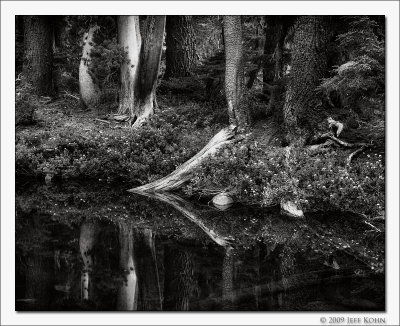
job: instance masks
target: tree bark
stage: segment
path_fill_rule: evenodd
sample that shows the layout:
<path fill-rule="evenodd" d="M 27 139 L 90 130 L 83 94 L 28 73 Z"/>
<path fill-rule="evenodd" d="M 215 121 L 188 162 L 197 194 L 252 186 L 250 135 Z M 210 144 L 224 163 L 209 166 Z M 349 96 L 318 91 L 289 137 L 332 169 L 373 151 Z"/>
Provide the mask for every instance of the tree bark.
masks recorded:
<path fill-rule="evenodd" d="M 226 248 L 224 257 L 223 261 L 222 272 L 222 304 L 223 310 L 235 310 L 235 293 L 234 289 L 235 269 L 235 250 L 232 248 Z"/>
<path fill-rule="evenodd" d="M 120 232 L 119 236 L 120 248 L 120 266 L 124 272 L 125 278 L 118 291 L 117 309 L 121 311 L 130 311 L 137 310 L 138 294 L 138 286 L 137 279 L 136 268 L 133 256 L 133 248 L 134 238 L 133 229 L 125 222 L 120 222 Z"/>
<path fill-rule="evenodd" d="M 140 52 L 142 41 L 139 24 L 139 16 L 119 16 L 117 20 L 118 26 L 118 40 L 119 44 L 126 52 L 127 56 L 125 62 L 121 64 L 121 69 L 120 74 L 121 78 L 120 99 L 118 111 L 119 114 L 129 114 L 130 116 L 134 116 L 134 102 L 135 86 L 137 86 Z"/>
<path fill-rule="evenodd" d="M 244 94 L 244 68 L 242 42 L 242 35 L 241 16 L 224 16 L 224 29 L 225 51 L 226 58 L 225 81 L 225 89 L 228 106 L 230 124 L 238 126 L 240 128 L 246 128 L 250 122 L 249 112 L 243 100 Z"/>
<path fill-rule="evenodd" d="M 190 311 L 190 298 L 193 291 L 197 285 L 194 273 L 194 267 L 193 256 L 187 249 L 171 248 L 167 248 L 165 252 L 165 289 L 164 293 L 165 297 L 164 309 L 168 311 Z"/>
<path fill-rule="evenodd" d="M 55 85 L 53 77 L 53 50 L 52 46 L 53 34 L 53 28 L 51 22 L 51 16 L 24 16 L 24 52 L 23 73 L 27 82 L 31 85 L 35 94 L 41 96 L 53 96 L 55 93 Z"/>
<path fill-rule="evenodd" d="M 83 44 L 84 42 L 82 53 L 79 69 L 79 86 L 81 98 L 85 106 L 89 109 L 95 108 L 99 101 L 100 91 L 99 86 L 94 77 L 91 73 L 89 69 L 91 58 L 91 52 L 94 46 L 94 35 L 99 28 L 97 25 L 94 25 L 89 28 L 88 32 L 85 33 L 83 37 Z"/>
<path fill-rule="evenodd" d="M 318 98 L 316 94 L 316 88 L 319 84 L 326 70 L 326 46 L 327 36 L 325 23 L 323 16 L 300 16 L 295 23 L 295 29 L 293 42 L 291 68 L 285 97 L 285 101 L 283 110 L 285 126 L 287 131 L 289 142 L 303 144 L 310 135 L 314 123 L 317 123 L 318 112 L 316 108 L 318 104 Z"/>
<path fill-rule="evenodd" d="M 136 127 L 140 126 L 147 118 L 153 114 L 156 101 L 155 95 L 155 91 L 161 57 L 164 32 L 165 28 L 165 16 L 147 16 L 143 23 L 142 27 L 139 26 L 139 16 L 120 16 L 118 19 L 119 35 L 120 44 L 126 48 L 129 61 L 121 66 L 121 83 L 120 104 L 118 114 L 125 114 L 130 116 L 131 124 Z"/>
<path fill-rule="evenodd" d="M 175 77 L 181 77 L 190 76 L 196 64 L 197 57 L 196 56 L 196 46 L 194 30 L 192 20 L 192 16 L 167 16 L 166 21 L 166 69 L 164 78 Z"/>

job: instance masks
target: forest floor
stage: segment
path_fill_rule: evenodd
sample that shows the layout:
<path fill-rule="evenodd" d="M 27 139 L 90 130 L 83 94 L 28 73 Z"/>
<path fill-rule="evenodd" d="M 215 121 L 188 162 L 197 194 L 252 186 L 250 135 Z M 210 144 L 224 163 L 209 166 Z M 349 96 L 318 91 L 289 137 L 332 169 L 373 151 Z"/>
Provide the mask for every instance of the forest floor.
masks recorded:
<path fill-rule="evenodd" d="M 154 116 L 141 128 L 133 130 L 124 123 L 108 120 L 107 115 L 114 112 L 106 109 L 101 112 L 82 110 L 78 100 L 71 97 L 58 99 L 40 105 L 36 108 L 34 124 L 16 127 L 16 175 L 21 177 L 51 178 L 126 182 L 131 188 L 151 182 L 167 175 L 196 154 L 214 135 L 228 124 L 226 108 L 220 103 L 191 98 L 185 94 L 163 94 L 158 96 L 159 107 Z M 195 172 L 191 182 L 181 190 L 188 196 L 207 196 L 223 191 L 234 193 L 238 202 L 266 206 L 276 205 L 281 200 L 294 200 L 296 204 L 308 211 L 332 209 L 356 212 L 372 217 L 384 215 L 384 152 L 373 152 L 367 149 L 355 157 L 350 166 L 346 166 L 346 159 L 356 149 L 331 146 L 315 154 L 303 149 L 294 150 L 289 153 L 283 149 L 283 128 L 270 120 L 257 119 L 246 138 L 238 144 L 228 145 L 214 157 L 206 160 Z"/>

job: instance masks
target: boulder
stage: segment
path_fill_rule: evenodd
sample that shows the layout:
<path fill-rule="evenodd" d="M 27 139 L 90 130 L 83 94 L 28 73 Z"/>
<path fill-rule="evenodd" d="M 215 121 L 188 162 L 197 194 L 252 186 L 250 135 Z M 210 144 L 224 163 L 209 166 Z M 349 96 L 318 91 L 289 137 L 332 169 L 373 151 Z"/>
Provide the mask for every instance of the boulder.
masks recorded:
<path fill-rule="evenodd" d="M 280 204 L 281 212 L 281 214 L 291 217 L 298 218 L 304 218 L 304 214 L 302 210 L 298 208 L 294 202 L 286 200 L 282 200 Z"/>
<path fill-rule="evenodd" d="M 223 193 L 218 194 L 212 198 L 212 202 L 215 207 L 221 210 L 225 210 L 232 206 L 234 202 L 233 198 L 227 193 L 223 192 Z"/>

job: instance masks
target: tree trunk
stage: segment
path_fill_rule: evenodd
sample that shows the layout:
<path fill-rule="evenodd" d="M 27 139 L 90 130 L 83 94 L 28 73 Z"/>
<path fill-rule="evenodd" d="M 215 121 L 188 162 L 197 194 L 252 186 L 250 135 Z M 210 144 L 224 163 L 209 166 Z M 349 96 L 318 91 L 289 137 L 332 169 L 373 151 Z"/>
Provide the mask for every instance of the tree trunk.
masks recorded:
<path fill-rule="evenodd" d="M 287 87 L 283 111 L 285 124 L 288 136 L 288 140 L 291 144 L 295 142 L 303 145 L 310 134 L 314 124 L 318 122 L 318 111 L 316 108 L 318 104 L 318 99 L 316 93 L 316 88 L 319 84 L 326 70 L 326 48 L 327 34 L 323 16 L 301 16 L 296 20 L 293 44 L 290 77 Z"/>
<path fill-rule="evenodd" d="M 154 109 L 156 101 L 155 92 L 161 58 L 163 39 L 165 27 L 165 16 L 147 16 L 143 23 L 143 27 L 139 28 L 139 16 L 119 16 L 118 23 L 121 45 L 125 47 L 127 46 L 128 58 L 131 62 L 124 64 L 121 68 L 121 84 L 122 84 L 118 114 L 125 114 L 129 115 L 132 125 L 139 126 L 150 116 L 154 113 Z"/>
<path fill-rule="evenodd" d="M 172 248 L 168 248 L 165 252 L 165 289 L 164 293 L 165 297 L 164 309 L 168 311 L 190 311 L 190 298 L 193 291 L 197 285 L 194 275 L 194 268 L 193 255 L 186 249 Z"/>
<path fill-rule="evenodd" d="M 130 311 L 137 310 L 138 288 L 137 279 L 136 268 L 133 256 L 133 249 L 134 237 L 132 228 L 128 226 L 126 222 L 120 222 L 120 232 L 119 236 L 120 242 L 120 266 L 124 273 L 125 278 L 118 291 L 117 308 L 120 311 Z"/>
<path fill-rule="evenodd" d="M 166 78 L 173 77 L 181 77 L 190 76 L 194 67 L 196 66 L 196 46 L 194 30 L 192 22 L 192 16 L 167 16 L 166 21 L 166 69 L 164 77 Z"/>
<path fill-rule="evenodd" d="M 134 102 L 135 86 L 137 85 L 139 66 L 140 52 L 142 41 L 139 25 L 139 16 L 118 16 L 117 20 L 118 26 L 118 41 L 120 46 L 123 47 L 127 55 L 125 62 L 121 64 L 121 70 L 120 74 L 121 78 L 120 99 L 118 113 L 121 114 L 129 114 L 130 116 L 134 116 Z"/>
<path fill-rule="evenodd" d="M 250 121 L 249 112 L 243 101 L 244 85 L 244 68 L 242 42 L 242 35 L 241 16 L 224 16 L 224 30 L 225 50 L 226 60 L 225 83 L 225 89 L 228 106 L 230 124 L 243 128 L 247 127 Z"/>
<path fill-rule="evenodd" d="M 79 243 L 81 255 L 83 261 L 84 267 L 81 276 L 81 296 L 82 300 L 90 300 L 90 289 L 92 286 L 90 280 L 91 273 L 93 269 L 94 262 L 94 258 L 93 251 L 95 244 L 96 240 L 97 228 L 95 224 L 90 222 L 84 222 L 80 228 L 80 234 Z"/>
<path fill-rule="evenodd" d="M 84 42 L 80 64 L 79 69 L 79 84 L 81 99 L 85 106 L 89 109 L 95 108 L 99 101 L 100 91 L 99 86 L 94 77 L 89 68 L 91 57 L 91 52 L 94 46 L 94 35 L 99 28 L 97 25 L 94 25 L 89 28 L 88 32 L 85 33 L 83 37 L 83 42 Z"/>
<path fill-rule="evenodd" d="M 53 35 L 53 28 L 51 22 L 51 16 L 24 16 L 24 53 L 23 73 L 27 82 L 31 85 L 35 94 L 41 96 L 52 96 L 55 92 L 55 86 L 53 76 L 53 51 L 52 47 Z"/>

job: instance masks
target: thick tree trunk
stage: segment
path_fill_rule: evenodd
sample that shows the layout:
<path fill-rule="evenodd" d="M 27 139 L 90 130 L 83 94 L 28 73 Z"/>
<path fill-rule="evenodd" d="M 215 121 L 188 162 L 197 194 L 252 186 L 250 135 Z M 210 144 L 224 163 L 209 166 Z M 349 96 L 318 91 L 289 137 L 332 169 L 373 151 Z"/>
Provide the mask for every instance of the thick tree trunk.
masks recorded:
<path fill-rule="evenodd" d="M 53 35 L 53 28 L 51 22 L 51 16 L 24 16 L 24 53 L 23 73 L 27 82 L 31 85 L 36 95 L 43 96 L 52 96 L 55 92 L 55 86 L 53 78 L 53 51 L 52 47 Z"/>
<path fill-rule="evenodd" d="M 226 60 L 225 83 L 225 89 L 228 106 L 230 124 L 238 126 L 241 128 L 247 127 L 250 122 L 249 113 L 243 101 L 244 91 L 244 68 L 242 42 L 242 35 L 241 16 L 224 16 L 224 30 L 225 50 Z"/>
<path fill-rule="evenodd" d="M 93 269 L 94 263 L 94 258 L 93 251 L 95 244 L 96 240 L 97 228 L 95 224 L 90 222 L 84 222 L 80 228 L 80 234 L 79 243 L 81 255 L 83 261 L 84 267 L 81 276 L 81 296 L 82 300 L 90 300 L 90 288 L 92 288 L 92 285 L 90 281 L 91 273 Z"/>
<path fill-rule="evenodd" d="M 316 108 L 318 104 L 318 99 L 316 93 L 316 88 L 319 84 L 326 70 L 326 48 L 327 34 L 323 16 L 300 16 L 296 21 L 292 52 L 292 58 L 289 83 L 287 87 L 283 112 L 285 124 L 288 135 L 288 142 L 295 143 L 304 144 L 312 129 L 313 123 L 317 123 L 318 112 Z"/>
<path fill-rule="evenodd" d="M 126 61 L 121 66 L 121 76 L 120 99 L 118 113 L 121 114 L 129 114 L 130 116 L 134 116 L 134 106 L 135 102 L 134 100 L 135 88 L 137 84 L 139 67 L 140 52 L 142 41 L 139 24 L 139 16 L 118 16 L 117 22 L 118 24 L 118 41 L 120 46 L 123 47 L 127 54 Z"/>
<path fill-rule="evenodd" d="M 98 85 L 93 75 L 90 71 L 89 68 L 91 57 L 91 52 L 94 46 L 94 35 L 99 28 L 99 27 L 95 25 L 90 27 L 88 31 L 84 34 L 83 39 L 84 43 L 82 53 L 79 69 L 79 83 L 80 93 L 82 101 L 87 108 L 91 109 L 95 107 L 99 103 L 100 90 Z"/>
<path fill-rule="evenodd" d="M 124 273 L 125 278 L 118 291 L 117 309 L 121 311 L 130 311 L 137 310 L 138 289 L 136 269 L 133 256 L 133 248 L 134 238 L 133 229 L 124 222 L 120 222 L 120 232 L 119 236 L 120 244 L 120 266 Z"/>
<path fill-rule="evenodd" d="M 167 248 L 165 252 L 165 287 L 164 295 L 165 297 L 164 309 L 168 311 L 186 311 L 190 310 L 190 298 L 193 291 L 197 286 L 194 274 L 194 267 L 193 256 L 187 249 Z"/>
<path fill-rule="evenodd" d="M 196 54 L 196 46 L 194 30 L 192 20 L 192 16 L 167 16 L 166 21 L 166 69 L 164 78 L 175 77 L 181 77 L 190 76 L 196 64 L 197 57 Z"/>
<path fill-rule="evenodd" d="M 120 38 L 120 42 L 124 40 L 128 43 L 128 58 L 135 60 L 126 64 L 121 69 L 122 86 L 120 98 L 120 105 L 118 113 L 129 115 L 132 124 L 136 127 L 141 125 L 147 118 L 153 114 L 156 103 L 155 91 L 161 57 L 164 32 L 165 28 L 165 16 L 149 16 L 145 19 L 141 28 L 139 28 L 139 20 L 138 16 L 125 16 L 119 18 L 118 22 Z M 139 47 L 139 53 L 136 52 Z"/>

